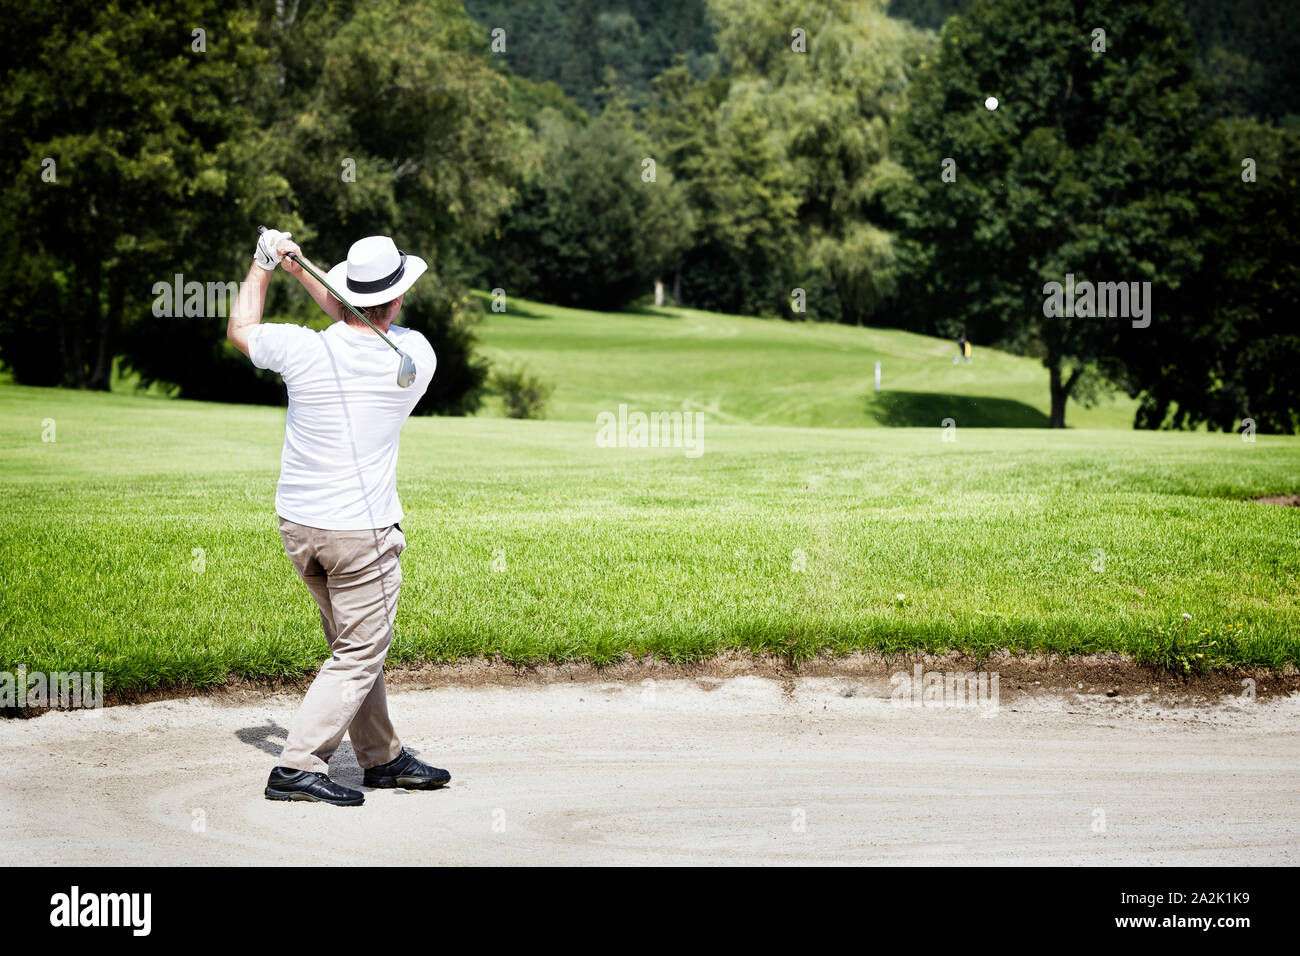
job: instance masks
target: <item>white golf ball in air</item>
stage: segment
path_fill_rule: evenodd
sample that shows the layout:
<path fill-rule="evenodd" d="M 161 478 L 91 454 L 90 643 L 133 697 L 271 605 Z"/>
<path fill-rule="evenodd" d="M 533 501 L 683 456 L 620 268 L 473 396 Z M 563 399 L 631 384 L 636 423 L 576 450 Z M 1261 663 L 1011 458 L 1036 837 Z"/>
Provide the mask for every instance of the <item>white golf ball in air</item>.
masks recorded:
<path fill-rule="evenodd" d="M 996 110 L 999 104 L 998 98 L 991 96 L 984 101 L 985 108 L 991 111 Z"/>

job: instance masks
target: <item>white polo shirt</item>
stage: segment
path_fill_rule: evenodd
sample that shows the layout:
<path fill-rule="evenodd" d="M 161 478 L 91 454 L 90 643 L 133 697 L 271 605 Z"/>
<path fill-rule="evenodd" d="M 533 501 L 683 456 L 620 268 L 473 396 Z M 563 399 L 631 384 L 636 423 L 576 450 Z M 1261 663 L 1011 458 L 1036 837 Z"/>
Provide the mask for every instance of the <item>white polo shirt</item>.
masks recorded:
<path fill-rule="evenodd" d="M 249 335 L 250 356 L 255 366 L 281 374 L 288 390 L 288 407 L 276 503 L 277 514 L 293 522 L 324 530 L 359 530 L 385 528 L 402 520 L 403 513 L 396 489 L 396 467 L 401 426 L 428 387 L 436 367 L 436 353 L 420 332 L 395 326 L 387 332 L 394 343 L 415 361 L 417 375 L 411 387 L 403 388 L 395 383 L 401 358 L 376 335 L 338 321 L 322 332 L 291 324 L 259 324 Z"/>

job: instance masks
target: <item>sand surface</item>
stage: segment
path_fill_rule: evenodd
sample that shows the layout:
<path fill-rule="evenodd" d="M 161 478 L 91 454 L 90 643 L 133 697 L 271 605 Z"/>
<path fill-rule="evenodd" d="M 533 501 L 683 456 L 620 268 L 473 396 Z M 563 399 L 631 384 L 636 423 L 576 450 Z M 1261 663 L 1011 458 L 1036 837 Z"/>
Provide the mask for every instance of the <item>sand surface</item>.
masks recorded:
<path fill-rule="evenodd" d="M 298 703 L 298 694 L 267 694 L 258 699 L 189 698 L 0 722 L 0 839 L 11 861 L 35 864 L 470 864 L 1025 864 L 1294 865 L 1300 862 L 1300 694 L 1250 701 L 1230 697 L 1178 707 L 1154 698 L 1059 691 L 1021 694 L 991 710 L 909 707 L 890 702 L 888 683 L 852 678 L 743 677 L 442 687 L 390 692 L 390 710 L 407 746 L 454 776 L 450 787 L 435 792 L 369 791 L 361 808 L 266 801 L 261 791 Z M 360 787 L 361 772 L 346 741 L 330 767 L 335 779 Z"/>

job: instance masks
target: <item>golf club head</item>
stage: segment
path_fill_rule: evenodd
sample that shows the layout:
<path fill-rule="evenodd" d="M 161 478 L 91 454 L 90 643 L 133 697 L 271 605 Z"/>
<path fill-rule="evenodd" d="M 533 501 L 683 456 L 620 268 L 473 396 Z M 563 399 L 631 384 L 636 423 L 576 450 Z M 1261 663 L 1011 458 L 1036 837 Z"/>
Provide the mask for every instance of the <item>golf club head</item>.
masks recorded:
<path fill-rule="evenodd" d="M 399 351 L 400 361 L 399 371 L 397 377 L 397 384 L 401 387 L 405 388 L 411 386 L 415 379 L 416 375 L 416 368 L 413 359 L 405 353 Z"/>

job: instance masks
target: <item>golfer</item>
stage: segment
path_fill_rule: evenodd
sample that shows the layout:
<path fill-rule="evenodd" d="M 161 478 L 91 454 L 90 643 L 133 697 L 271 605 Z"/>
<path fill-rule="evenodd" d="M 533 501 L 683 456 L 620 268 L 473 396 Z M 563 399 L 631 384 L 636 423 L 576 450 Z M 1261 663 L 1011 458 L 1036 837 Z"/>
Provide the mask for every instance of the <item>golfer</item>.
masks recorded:
<path fill-rule="evenodd" d="M 450 774 L 421 762 L 403 748 L 389 718 L 382 669 L 391 640 L 401 581 L 400 555 L 407 545 L 399 523 L 404 515 L 395 489 L 400 428 L 432 380 L 436 363 L 432 347 L 420 332 L 394 326 L 405 293 L 428 267 L 420 258 L 399 252 L 390 237 L 372 235 L 351 245 L 347 260 L 328 272 L 327 281 L 416 363 L 416 378 L 407 388 L 394 380 L 401 356 L 341 305 L 325 286 L 291 258 L 283 264 L 335 323 L 323 332 L 292 324 L 261 324 L 266 292 L 274 267 L 301 252 L 288 233 L 266 230 L 259 240 L 250 270 L 229 320 L 227 338 L 257 366 L 281 374 L 289 396 L 276 505 L 286 553 L 317 604 L 331 654 L 308 689 L 264 792 L 269 799 L 318 801 L 347 806 L 363 804 L 365 794 L 329 779 L 328 763 L 347 733 L 364 774 L 364 786 L 432 789 L 448 783 Z"/>
<path fill-rule="evenodd" d="M 953 358 L 953 364 L 957 364 L 964 359 L 967 364 L 971 363 L 971 345 L 964 332 L 963 332 L 957 341 L 959 351 L 958 355 Z"/>

